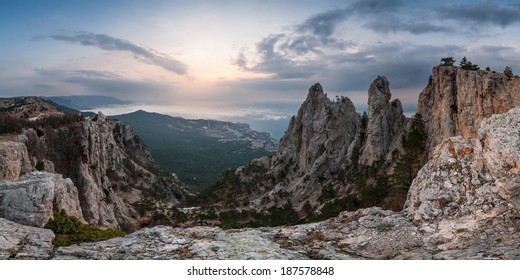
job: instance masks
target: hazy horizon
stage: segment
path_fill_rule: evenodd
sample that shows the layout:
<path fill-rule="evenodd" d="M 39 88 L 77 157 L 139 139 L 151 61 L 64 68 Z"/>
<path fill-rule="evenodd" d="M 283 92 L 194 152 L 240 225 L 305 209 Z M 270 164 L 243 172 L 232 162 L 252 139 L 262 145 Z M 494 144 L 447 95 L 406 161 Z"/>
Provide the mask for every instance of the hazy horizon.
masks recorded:
<path fill-rule="evenodd" d="M 360 112 L 366 108 L 368 86 L 377 75 L 385 75 L 389 80 L 393 97 L 401 100 L 406 111 L 414 111 L 419 93 L 426 84 L 432 67 L 438 65 L 441 57 L 452 56 L 458 61 L 464 56 L 483 69 L 488 66 L 500 73 L 509 65 L 516 74 L 520 69 L 520 38 L 512 35 L 520 33 L 520 5 L 505 1 L 428 1 L 401 1 L 397 0 L 347 1 L 342 0 L 318 1 L 115 1 L 5 1 L 0 12 L 0 37 L 4 43 L 0 45 L 0 97 L 14 96 L 105 95 L 133 101 L 183 117 L 187 115 L 213 116 L 217 119 L 247 122 L 257 129 L 277 131 L 295 114 L 312 84 L 320 82 L 330 98 L 340 95 L 349 97 Z"/>

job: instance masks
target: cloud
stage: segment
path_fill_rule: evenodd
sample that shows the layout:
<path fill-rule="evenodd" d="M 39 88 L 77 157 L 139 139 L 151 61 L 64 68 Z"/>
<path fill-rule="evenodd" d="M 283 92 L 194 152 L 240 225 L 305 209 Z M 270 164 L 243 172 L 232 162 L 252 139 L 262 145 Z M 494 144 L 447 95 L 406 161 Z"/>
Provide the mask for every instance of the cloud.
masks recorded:
<path fill-rule="evenodd" d="M 317 72 L 316 64 L 305 61 L 298 61 L 291 58 L 297 57 L 291 48 L 287 48 L 290 42 L 285 34 L 271 34 L 257 44 L 256 49 L 257 62 L 252 66 L 248 66 L 249 62 L 248 61 L 243 53 L 239 53 L 237 58 L 235 59 L 234 64 L 246 71 L 261 73 L 271 73 L 275 79 L 297 79 L 308 78 Z M 296 54 L 300 54 L 302 53 L 297 51 Z"/>
<path fill-rule="evenodd" d="M 370 0 L 368 1 L 360 1 L 356 2 L 349 7 L 349 10 L 359 14 L 366 15 L 378 15 L 382 13 L 388 13 L 397 11 L 404 3 L 400 0 Z"/>
<path fill-rule="evenodd" d="M 474 28 L 480 28 L 481 24 L 485 23 L 489 23 L 493 25 L 501 26 L 503 28 L 516 23 L 520 22 L 520 5 L 516 4 L 511 4 L 502 6 L 495 2 L 491 1 L 484 1 L 474 4 L 447 5 L 438 9 L 438 14 L 444 18 L 451 19 L 464 23 L 471 22 L 475 24 L 479 24 L 479 26 Z"/>
<path fill-rule="evenodd" d="M 156 81 L 128 79 L 114 72 L 85 69 L 77 70 L 65 70 L 36 68 L 32 80 L 32 87 L 38 95 L 47 95 L 51 96 L 56 95 L 84 94 L 95 95 L 107 95 L 123 99 L 140 100 L 146 102 L 165 102 L 165 100 L 171 99 L 174 89 L 170 84 L 166 84 Z"/>
<path fill-rule="evenodd" d="M 321 13 L 311 17 L 295 27 L 298 32 L 309 32 L 313 34 L 322 38 L 326 38 L 331 36 L 334 32 L 337 25 L 347 19 L 347 18 L 350 13 L 347 9 L 336 9 Z"/>
<path fill-rule="evenodd" d="M 86 46 L 96 47 L 103 50 L 112 51 L 119 51 L 128 52 L 134 55 L 139 60 L 143 62 L 159 66 L 171 72 L 181 75 L 185 75 L 187 72 L 187 66 L 180 61 L 163 54 L 158 53 L 153 50 L 148 50 L 134 44 L 126 40 L 116 38 L 103 34 L 97 34 L 77 31 L 73 32 L 64 31 L 60 33 L 51 35 L 49 37 L 55 40 L 78 44 Z"/>
<path fill-rule="evenodd" d="M 371 20 L 363 26 L 380 33 L 387 33 L 408 32 L 412 34 L 417 35 L 428 33 L 434 33 L 443 32 L 445 33 L 454 31 L 451 27 L 432 24 L 428 22 L 406 22 L 396 17 L 388 15 L 389 16 L 383 16 L 377 17 Z"/>

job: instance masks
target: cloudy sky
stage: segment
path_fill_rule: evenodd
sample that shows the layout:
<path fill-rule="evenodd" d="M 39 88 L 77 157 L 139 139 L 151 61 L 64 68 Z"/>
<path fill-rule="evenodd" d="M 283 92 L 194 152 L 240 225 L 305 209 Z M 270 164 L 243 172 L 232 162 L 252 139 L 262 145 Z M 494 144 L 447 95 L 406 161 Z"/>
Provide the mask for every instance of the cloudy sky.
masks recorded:
<path fill-rule="evenodd" d="M 76 95 L 87 94 L 106 95 L 147 104 L 147 109 L 190 117 L 208 117 L 253 122 L 259 129 L 278 121 L 279 130 L 284 128 L 305 97 L 308 89 L 313 83 L 320 82 L 329 96 L 344 95 L 352 99 L 361 112 L 366 106 L 366 91 L 371 81 L 378 75 L 388 76 L 394 97 L 401 99 L 407 110 L 414 111 L 418 94 L 425 85 L 432 67 L 438 64 L 441 57 L 452 56 L 458 61 L 465 55 L 473 63 L 499 71 L 510 65 L 515 73 L 520 72 L 520 6 L 519 1 L 406 1 L 402 0 L 338 1 L 331 0 L 313 1 L 300 0 L 216 1 L 131 1 L 65 1 L 61 0 L 33 1 L 2 1 L 0 13 L 0 96 L 39 95 Z"/>

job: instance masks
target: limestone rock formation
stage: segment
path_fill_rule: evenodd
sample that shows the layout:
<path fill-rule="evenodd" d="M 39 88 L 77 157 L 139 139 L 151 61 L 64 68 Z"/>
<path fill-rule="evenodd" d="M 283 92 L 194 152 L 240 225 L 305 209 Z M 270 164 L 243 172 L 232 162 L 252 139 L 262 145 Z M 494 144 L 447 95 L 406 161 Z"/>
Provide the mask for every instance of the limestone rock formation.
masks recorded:
<path fill-rule="evenodd" d="M 483 121 L 475 139 L 466 139 L 460 136 L 447 139 L 437 146 L 431 160 L 422 168 L 411 187 L 406 210 L 402 212 L 395 212 L 375 207 L 340 213 L 337 217 L 317 223 L 270 228 L 227 230 L 208 227 L 198 227 L 183 229 L 162 226 L 139 231 L 125 237 L 106 241 L 59 248 L 53 256 L 57 259 L 280 259 L 520 259 L 520 208 L 518 203 L 520 147 L 520 108 L 515 108 L 505 114 L 493 116 Z"/>
<path fill-rule="evenodd" d="M 0 157 L 1 207 L 0 216 L 28 225 L 43 226 L 52 215 L 53 211 L 64 209 L 67 213 L 91 224 L 107 228 L 115 228 L 132 231 L 140 227 L 149 217 L 145 217 L 136 210 L 136 203 L 146 203 L 148 209 L 161 206 L 168 209 L 191 194 L 190 190 L 176 179 L 160 170 L 155 164 L 146 146 L 127 125 L 117 121 L 108 120 L 101 112 L 93 118 L 85 118 L 77 112 L 65 114 L 53 103 L 37 97 L 16 98 L 0 99 L 1 116 L 4 124 L 1 128 L 0 147 Z M 30 173 L 37 170 L 47 173 Z"/>
<path fill-rule="evenodd" d="M 519 202 L 520 192 L 520 181 L 518 165 L 520 158 L 519 146 L 520 142 L 520 108 L 514 108 L 505 114 L 495 115 L 481 122 L 476 139 L 465 139 L 461 137 L 455 137 L 447 139 L 437 146 L 431 160 L 420 171 L 410 189 L 406 206 L 406 212 L 415 223 L 432 231 L 432 238 L 442 242 L 449 242 L 453 243 L 459 239 L 479 238 L 496 242 L 510 235 L 515 236 L 519 231 L 520 206 Z M 446 244 L 446 248 L 454 246 Z"/>
<path fill-rule="evenodd" d="M 8 220 L 0 218 L 0 260 L 15 259 L 47 259 L 51 257 L 53 248 L 51 243 L 55 236 L 51 230 L 27 226 L 24 226 Z"/>
<path fill-rule="evenodd" d="M 143 219 L 134 208 L 133 203 L 143 200 L 146 192 L 165 199 L 172 205 L 183 199 L 189 190 L 180 183 L 168 176 L 157 172 L 152 157 L 144 144 L 131 130 L 128 126 L 116 121 L 109 121 L 101 115 L 94 120 L 86 119 L 55 128 L 43 129 L 27 129 L 17 140 L 28 147 L 30 160 L 36 166 L 43 165 L 48 166 L 52 165 L 55 172 L 61 174 L 66 178 L 70 178 L 77 189 L 82 215 L 77 218 L 83 218 L 90 224 L 97 225 L 102 227 L 135 230 Z"/>
<path fill-rule="evenodd" d="M 361 117 L 357 112 L 352 102 L 346 97 L 337 97 L 334 101 L 328 98 L 320 84 L 313 85 L 309 90 L 307 97 L 295 117 L 291 120 L 286 133 L 280 142 L 277 153 L 269 160 L 265 158 L 253 161 L 247 166 L 238 169 L 236 173 L 237 178 L 231 187 L 221 192 L 222 197 L 228 197 L 231 193 L 240 200 L 250 202 L 250 207 L 254 209 L 281 206 L 288 203 L 300 210 L 307 201 L 316 207 L 331 199 L 319 201 L 325 185 L 337 195 L 346 195 L 358 191 L 355 182 L 345 180 L 345 174 L 357 172 L 357 166 L 373 166 L 384 171 L 390 170 L 395 163 L 396 159 L 403 151 L 403 141 L 410 128 L 411 121 L 403 115 L 403 110 L 399 100 L 392 100 L 388 80 L 384 77 L 377 77 L 370 86 L 368 103 L 369 107 L 368 117 Z M 374 178 L 365 178 L 365 180 L 374 180 Z"/>
<path fill-rule="evenodd" d="M 434 221 L 448 217 L 461 225 L 465 224 L 469 227 L 478 227 L 481 221 L 493 219 L 492 223 L 503 226 L 507 224 L 507 220 L 514 216 L 520 217 L 520 171 L 519 167 L 520 157 L 520 108 L 515 108 L 504 114 L 494 115 L 482 122 L 476 139 L 466 139 L 460 136 L 447 139 L 436 148 L 432 158 L 419 173 L 411 186 L 407 203 L 407 210 L 413 217 L 415 221 L 422 222 Z"/>
<path fill-rule="evenodd" d="M 371 165 L 378 161 L 384 161 L 392 160 L 392 152 L 395 151 L 401 152 L 402 148 L 402 140 L 408 130 L 409 120 L 403 114 L 401 102 L 397 99 L 390 102 L 391 96 L 388 80 L 384 77 L 378 77 L 370 86 L 368 93 L 369 97 L 368 102 L 368 124 L 366 130 L 366 142 L 362 150 L 360 158 L 360 164 Z"/>
<path fill-rule="evenodd" d="M 22 175 L 32 170 L 27 151 L 26 146 L 23 144 L 11 141 L 7 141 L 3 142 L 0 141 L 0 181 L 5 180 L 16 180 Z"/>
<path fill-rule="evenodd" d="M 481 70 L 477 71 L 466 70 L 452 66 L 438 66 L 433 68 L 433 72 L 428 84 L 420 94 L 417 113 L 421 114 L 428 134 L 428 150 L 433 153 L 433 148 L 443 140 L 449 137 L 460 135 L 466 138 L 475 137 L 481 121 L 493 114 L 505 113 L 512 108 L 520 106 L 520 96 L 518 92 L 520 85 L 520 77 L 508 77 L 502 73 Z"/>
<path fill-rule="evenodd" d="M 305 186 L 315 183 L 317 177 L 322 176 L 328 177 L 332 173 L 337 172 L 343 163 L 348 160 L 348 154 L 353 148 L 354 139 L 359 136 L 360 116 L 356 113 L 354 105 L 348 98 L 342 97 L 334 101 L 327 98 L 320 84 L 316 84 L 309 89 L 308 97 L 303 103 L 296 117 L 291 120 L 287 132 L 280 142 L 278 152 L 272 157 L 272 171 L 280 178 L 288 179 L 287 185 L 283 190 L 299 196 L 303 196 L 317 190 L 306 187 L 301 187 L 302 183 Z M 313 179 L 308 183 L 304 183 L 302 179 L 306 177 Z"/>
<path fill-rule="evenodd" d="M 14 181 L 0 181 L 0 217 L 25 225 L 39 227 L 43 227 L 52 217 L 54 212 L 65 210 L 69 215 L 74 216 L 84 222 L 79 200 L 77 190 L 70 179 L 63 179 L 61 175 L 41 172 L 33 172 L 25 175 Z"/>

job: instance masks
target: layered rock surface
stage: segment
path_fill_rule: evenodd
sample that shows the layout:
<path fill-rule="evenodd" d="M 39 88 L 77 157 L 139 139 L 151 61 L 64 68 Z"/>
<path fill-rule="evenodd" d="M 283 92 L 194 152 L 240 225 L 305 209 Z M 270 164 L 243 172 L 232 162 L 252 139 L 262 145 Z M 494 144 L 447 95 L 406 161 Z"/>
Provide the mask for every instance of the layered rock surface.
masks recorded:
<path fill-rule="evenodd" d="M 392 100 L 388 80 L 384 77 L 377 77 L 369 87 L 369 111 L 366 120 L 358 114 L 352 102 L 346 97 L 338 97 L 333 101 L 327 97 L 320 84 L 313 85 L 297 114 L 290 122 L 287 132 L 281 140 L 276 154 L 271 158 L 264 158 L 253 161 L 250 165 L 237 169 L 237 174 L 241 186 L 230 187 L 235 197 L 243 197 L 255 209 L 276 206 L 286 203 L 287 199 L 279 199 L 280 194 L 289 193 L 289 201 L 298 210 L 307 200 L 316 205 L 324 185 L 334 186 L 336 193 L 344 195 L 356 188 L 352 184 L 337 179 L 337 173 L 346 173 L 354 166 L 369 166 L 374 165 L 386 169 L 391 168 L 397 156 L 402 153 L 403 138 L 408 132 L 410 120 L 405 117 L 399 100 Z M 230 194 L 222 194 L 223 198 Z"/>
<path fill-rule="evenodd" d="M 183 199 L 188 192 L 187 188 L 172 178 L 158 173 L 152 158 L 144 143 L 127 126 L 117 121 L 109 121 L 100 114 L 96 118 L 76 122 L 54 129 L 27 129 L 17 140 L 28 147 L 30 160 L 33 166 L 49 171 L 58 173 L 71 180 L 75 187 L 81 208 L 81 215 L 76 216 L 91 224 L 103 227 L 130 230 L 137 229 L 142 219 L 132 204 L 143 199 L 145 191 L 152 191 L 163 197 L 172 205 Z"/>
<path fill-rule="evenodd" d="M 439 66 L 434 68 L 428 84 L 420 94 L 417 112 L 422 116 L 428 136 L 428 149 L 433 153 L 433 148 L 446 138 L 459 135 L 466 138 L 475 137 L 481 121 L 493 114 L 505 113 L 512 108 L 520 106 L 520 96 L 518 92 L 520 85 L 520 77 L 508 77 L 502 73 L 481 70 L 477 71 L 466 70 L 452 66 Z"/>
<path fill-rule="evenodd" d="M 287 227 L 231 230 L 224 230 L 208 227 L 198 227 L 186 229 L 162 227 L 141 230 L 125 237 L 102 242 L 59 248 L 53 257 L 57 259 L 283 259 L 520 259 L 520 208 L 518 204 L 519 172 L 517 164 L 520 160 L 520 109 L 514 109 L 506 114 L 496 115 L 483 122 L 476 139 L 467 139 L 460 137 L 449 138 L 437 146 L 431 160 L 423 167 L 411 186 L 406 211 L 395 212 L 378 208 L 369 208 L 351 212 L 343 212 L 337 217 L 323 222 Z"/>
<path fill-rule="evenodd" d="M 0 219 L 0 260 L 13 259 L 47 259 L 51 257 L 53 249 L 53 247 L 51 243 L 55 236 L 51 230 L 21 225 L 17 223 L 1 218 Z"/>
<path fill-rule="evenodd" d="M 406 212 L 412 218 L 414 222 L 435 230 L 435 238 L 447 240 L 452 240 L 458 236 L 474 232 L 479 232 L 487 239 L 494 235 L 516 234 L 519 229 L 518 219 L 520 218 L 520 174 L 518 164 L 520 160 L 520 108 L 514 108 L 506 114 L 494 115 L 490 118 L 482 121 L 482 126 L 478 131 L 478 137 L 469 140 L 462 137 L 455 137 L 447 139 L 437 146 L 431 160 L 419 172 L 410 189 L 406 206 Z"/>
<path fill-rule="evenodd" d="M 25 225 L 39 227 L 43 227 L 52 217 L 54 212 L 65 210 L 69 215 L 74 216 L 84 222 L 77 189 L 69 178 L 63 179 L 61 175 L 41 172 L 35 172 L 24 175 L 15 181 L 0 181 L 0 217 Z"/>
<path fill-rule="evenodd" d="M 21 143 L 11 141 L 7 141 L 3 142 L 0 141 L 0 180 L 16 180 L 22 175 L 31 171 L 32 169 L 29 158 L 27 150 L 25 145 Z"/>

